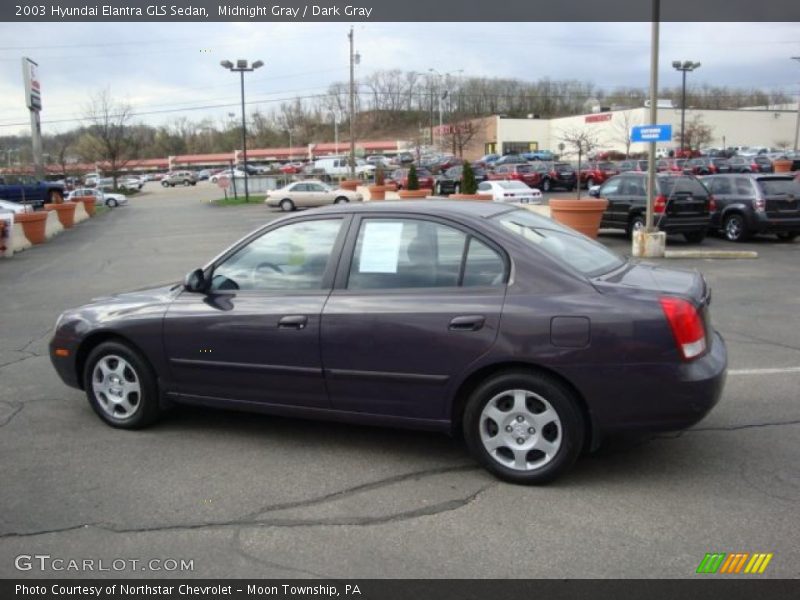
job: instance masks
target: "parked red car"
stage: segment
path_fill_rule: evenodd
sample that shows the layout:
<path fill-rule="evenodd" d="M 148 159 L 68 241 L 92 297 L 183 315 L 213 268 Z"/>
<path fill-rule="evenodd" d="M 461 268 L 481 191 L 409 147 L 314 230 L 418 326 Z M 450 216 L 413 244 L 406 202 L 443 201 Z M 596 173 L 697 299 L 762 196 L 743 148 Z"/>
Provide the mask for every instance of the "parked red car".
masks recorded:
<path fill-rule="evenodd" d="M 282 165 L 279 169 L 280 172 L 284 174 L 296 174 L 301 172 L 302 168 L 293 163 Z"/>
<path fill-rule="evenodd" d="M 433 175 L 427 169 L 421 168 L 417 168 L 417 176 L 420 189 L 433 189 L 435 182 Z M 408 178 L 409 168 L 401 168 L 394 171 L 391 175 L 392 176 L 385 179 L 393 181 L 397 184 L 398 189 L 407 189 L 408 185 Z"/>
<path fill-rule="evenodd" d="M 522 164 L 505 164 L 496 167 L 493 172 L 489 173 L 487 179 L 492 180 L 519 180 L 531 187 L 541 188 L 542 175 L 538 172 L 529 164 L 524 163 Z"/>
<path fill-rule="evenodd" d="M 590 163 L 582 166 L 579 174 L 581 185 L 587 189 L 595 185 L 599 185 L 603 183 L 609 178 L 620 173 L 620 171 L 614 163 L 607 161 L 602 162 Z"/>
<path fill-rule="evenodd" d="M 672 158 L 668 159 L 659 159 L 656 163 L 656 172 L 683 173 L 690 170 L 687 164 L 689 160 L 685 159 L 677 159 Z"/>

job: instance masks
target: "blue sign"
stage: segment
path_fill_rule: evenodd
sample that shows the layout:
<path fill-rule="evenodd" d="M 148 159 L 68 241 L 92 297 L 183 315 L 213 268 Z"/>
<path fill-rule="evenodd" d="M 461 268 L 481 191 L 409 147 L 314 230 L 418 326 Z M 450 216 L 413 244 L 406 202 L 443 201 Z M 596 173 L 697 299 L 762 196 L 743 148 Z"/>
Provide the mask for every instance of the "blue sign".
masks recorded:
<path fill-rule="evenodd" d="M 631 142 L 664 142 L 671 141 L 672 137 L 672 126 L 667 123 L 662 125 L 646 125 L 633 127 L 631 133 Z"/>

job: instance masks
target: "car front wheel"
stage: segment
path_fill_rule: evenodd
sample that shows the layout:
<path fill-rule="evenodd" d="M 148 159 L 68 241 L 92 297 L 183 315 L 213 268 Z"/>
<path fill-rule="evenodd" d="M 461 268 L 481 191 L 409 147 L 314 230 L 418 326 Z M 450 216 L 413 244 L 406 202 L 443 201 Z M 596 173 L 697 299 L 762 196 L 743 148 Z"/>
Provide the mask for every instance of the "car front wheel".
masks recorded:
<path fill-rule="evenodd" d="M 149 364 L 141 355 L 128 345 L 122 342 L 110 341 L 99 345 L 90 352 L 84 370 L 84 386 L 90 405 L 102 420 L 114 427 L 128 429 L 136 429 L 144 427 L 155 421 L 160 414 L 157 383 Z"/>
<path fill-rule="evenodd" d="M 584 437 L 583 418 L 572 393 L 557 380 L 547 375 L 522 371 L 511 371 L 498 374 L 480 385 L 471 395 L 466 406 L 463 422 L 465 440 L 472 455 L 488 470 L 501 479 L 514 483 L 527 484 L 542 484 L 553 480 L 571 467 L 581 451 Z"/>
<path fill-rule="evenodd" d="M 294 210 L 295 206 L 292 200 L 288 199 L 283 199 L 279 204 L 280 207 L 282 211 L 286 212 L 290 212 Z"/>
<path fill-rule="evenodd" d="M 118 205 L 118 204 L 117 200 L 112 198 L 107 201 L 107 205 L 112 208 L 116 208 Z"/>
<path fill-rule="evenodd" d="M 162 181 L 161 185 L 166 188 L 169 187 L 169 183 L 166 181 Z"/>

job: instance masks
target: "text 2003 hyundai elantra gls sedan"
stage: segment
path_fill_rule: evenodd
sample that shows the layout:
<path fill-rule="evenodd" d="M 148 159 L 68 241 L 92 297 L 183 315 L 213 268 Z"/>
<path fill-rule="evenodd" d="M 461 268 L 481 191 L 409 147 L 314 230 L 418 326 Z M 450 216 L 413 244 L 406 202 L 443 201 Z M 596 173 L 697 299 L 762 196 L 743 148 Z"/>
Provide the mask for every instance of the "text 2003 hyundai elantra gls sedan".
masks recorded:
<path fill-rule="evenodd" d="M 595 448 L 605 433 L 629 430 L 684 429 L 701 419 L 720 399 L 726 372 L 726 347 L 708 320 L 709 291 L 701 274 L 627 262 L 588 238 L 522 208 L 486 202 L 408 201 L 335 206 L 281 218 L 253 232 L 178 284 L 104 298 L 61 314 L 51 344 L 52 362 L 65 383 L 85 390 L 95 412 L 111 426 L 135 429 L 149 424 L 175 402 L 278 414 L 463 433 L 472 455 L 499 478 L 522 483 L 544 483 L 567 470 L 584 447 Z"/>

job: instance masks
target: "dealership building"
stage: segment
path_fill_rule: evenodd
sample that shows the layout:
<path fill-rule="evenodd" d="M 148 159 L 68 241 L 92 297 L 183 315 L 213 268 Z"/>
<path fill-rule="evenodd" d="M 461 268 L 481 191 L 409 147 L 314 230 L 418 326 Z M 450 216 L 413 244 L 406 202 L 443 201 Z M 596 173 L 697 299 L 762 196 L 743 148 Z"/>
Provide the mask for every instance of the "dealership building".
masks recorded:
<path fill-rule="evenodd" d="M 550 150 L 558 154 L 570 155 L 571 150 L 564 138 L 576 133 L 588 132 L 597 143 L 597 150 L 626 152 L 626 139 L 632 127 L 649 124 L 649 108 L 643 107 L 620 110 L 612 110 L 552 119 L 528 118 L 508 118 L 500 115 L 470 120 L 472 137 L 464 147 L 464 158 L 474 160 L 485 154 Z M 699 122 L 710 129 L 711 139 L 706 145 L 710 147 L 757 146 L 777 147 L 782 144 L 793 145 L 798 112 L 795 106 L 781 105 L 777 107 L 728 110 L 698 109 L 687 108 L 685 112 L 685 124 Z M 658 108 L 658 123 L 672 125 L 673 142 L 658 143 L 658 147 L 678 148 L 682 111 L 678 108 Z M 631 143 L 630 153 L 645 152 L 648 145 L 644 143 Z M 447 124 L 443 142 L 447 141 Z"/>

